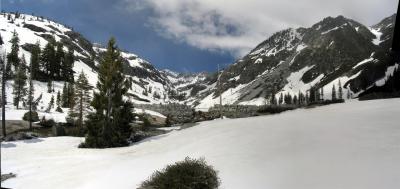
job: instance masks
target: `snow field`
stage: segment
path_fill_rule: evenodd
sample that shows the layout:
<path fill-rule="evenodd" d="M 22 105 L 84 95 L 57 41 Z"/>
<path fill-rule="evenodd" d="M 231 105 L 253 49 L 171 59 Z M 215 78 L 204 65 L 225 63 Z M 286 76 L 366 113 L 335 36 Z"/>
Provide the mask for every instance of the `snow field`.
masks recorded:
<path fill-rule="evenodd" d="M 77 149 L 78 144 L 84 140 L 82 138 L 64 137 L 40 139 L 33 141 L 25 141 L 2 143 L 2 171 L 16 173 L 17 177 L 3 182 L 4 187 L 19 188 L 120 188 L 135 188 L 154 171 L 174 162 L 182 160 L 187 156 L 195 158 L 202 157 L 219 171 L 223 189 L 241 189 L 245 188 L 304 189 L 374 189 L 378 188 L 395 189 L 400 187 L 400 151 L 399 140 L 400 136 L 399 115 L 400 98 L 394 99 L 367 101 L 351 101 L 347 103 L 330 105 L 312 109 L 300 109 L 276 115 L 237 119 L 228 119 L 203 122 L 197 126 L 155 137 L 128 147 L 108 149 Z"/>

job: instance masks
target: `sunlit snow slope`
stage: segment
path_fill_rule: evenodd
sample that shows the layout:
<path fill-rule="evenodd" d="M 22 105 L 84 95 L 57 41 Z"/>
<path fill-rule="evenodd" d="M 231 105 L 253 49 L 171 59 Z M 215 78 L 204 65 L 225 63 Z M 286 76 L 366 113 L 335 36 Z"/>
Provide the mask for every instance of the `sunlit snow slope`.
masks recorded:
<path fill-rule="evenodd" d="M 183 159 L 187 156 L 194 157 L 203 157 L 218 170 L 222 183 L 221 188 L 232 189 L 242 189 L 246 188 L 259 189 L 271 188 L 276 189 L 374 189 L 378 188 L 395 189 L 400 188 L 400 123 L 400 98 L 360 102 L 355 100 L 344 104 L 331 105 L 313 109 L 300 109 L 277 115 L 238 119 L 203 122 L 198 126 L 149 139 L 141 143 L 129 147 L 97 150 L 91 149 L 77 149 L 78 144 L 84 139 L 67 137 L 50 138 L 26 141 L 2 143 L 1 149 L 2 173 L 13 172 L 18 176 L 3 182 L 2 186 L 16 189 L 27 188 L 51 189 L 56 188 L 107 188 L 130 189 L 134 188 L 154 171 L 166 165 Z"/>

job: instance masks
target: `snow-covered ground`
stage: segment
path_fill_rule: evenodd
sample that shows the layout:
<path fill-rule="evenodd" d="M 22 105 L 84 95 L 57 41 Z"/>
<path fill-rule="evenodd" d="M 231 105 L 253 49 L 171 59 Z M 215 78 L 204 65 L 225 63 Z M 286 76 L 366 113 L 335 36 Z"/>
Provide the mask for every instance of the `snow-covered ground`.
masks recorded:
<path fill-rule="evenodd" d="M 182 160 L 187 156 L 194 157 L 205 157 L 206 161 L 217 169 L 222 182 L 221 188 L 230 189 L 257 188 L 290 189 L 374 189 L 378 188 L 391 189 L 400 188 L 400 98 L 359 102 L 354 100 L 342 104 L 337 104 L 311 109 L 300 109 L 276 115 L 237 119 L 228 119 L 203 122 L 197 126 L 152 138 L 130 147 L 110 149 L 77 149 L 78 144 L 84 139 L 69 137 L 48 138 L 29 141 L 2 143 L 1 152 L 2 173 L 13 172 L 18 176 L 2 183 L 2 187 L 19 188 L 101 188 L 133 189 L 154 171 L 171 163 Z"/>
<path fill-rule="evenodd" d="M 152 111 L 153 110 L 148 110 L 137 108 L 135 108 L 134 111 L 134 113 L 141 114 L 148 114 L 154 116 L 160 117 L 162 118 L 166 118 L 166 116 L 158 112 Z"/>

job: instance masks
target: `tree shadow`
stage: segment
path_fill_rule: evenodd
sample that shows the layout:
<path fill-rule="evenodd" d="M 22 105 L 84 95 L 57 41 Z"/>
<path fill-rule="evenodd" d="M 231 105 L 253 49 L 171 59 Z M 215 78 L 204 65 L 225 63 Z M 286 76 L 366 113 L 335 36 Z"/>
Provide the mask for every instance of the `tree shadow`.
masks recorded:
<path fill-rule="evenodd" d="M 8 143 L 7 141 L 7 143 L 1 142 L 1 148 L 12 148 L 16 147 L 16 144 L 12 143 Z"/>
<path fill-rule="evenodd" d="M 44 141 L 44 140 L 37 138 L 32 138 L 34 139 L 23 140 L 24 143 L 38 143 Z"/>

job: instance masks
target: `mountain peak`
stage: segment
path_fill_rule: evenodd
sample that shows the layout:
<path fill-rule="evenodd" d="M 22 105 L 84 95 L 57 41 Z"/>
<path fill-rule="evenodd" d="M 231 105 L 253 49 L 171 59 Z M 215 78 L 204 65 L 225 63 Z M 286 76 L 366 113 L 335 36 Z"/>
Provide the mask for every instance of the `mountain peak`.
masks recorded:
<path fill-rule="evenodd" d="M 316 29 L 314 30 L 319 30 L 323 31 L 328 30 L 333 28 L 342 26 L 348 23 L 349 21 L 350 20 L 341 15 L 340 15 L 336 17 L 330 17 L 330 16 L 325 18 L 321 21 L 316 24 L 315 24 L 310 28 Z"/>
<path fill-rule="evenodd" d="M 390 27 L 390 26 L 394 27 L 393 23 L 395 23 L 396 18 L 396 14 L 394 14 L 390 16 L 385 18 L 378 23 L 370 27 L 378 30 L 386 27 Z"/>

